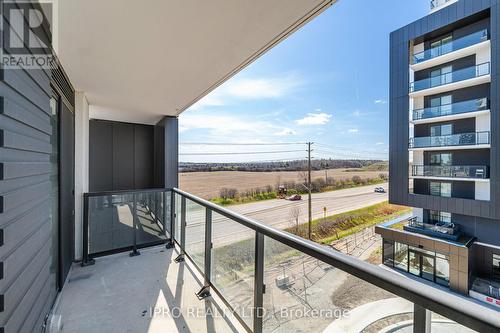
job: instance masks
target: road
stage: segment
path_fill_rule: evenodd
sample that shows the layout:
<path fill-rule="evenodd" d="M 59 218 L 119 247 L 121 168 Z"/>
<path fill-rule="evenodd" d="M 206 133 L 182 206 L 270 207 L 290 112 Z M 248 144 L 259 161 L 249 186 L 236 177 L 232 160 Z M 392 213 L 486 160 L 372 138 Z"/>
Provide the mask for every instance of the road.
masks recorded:
<path fill-rule="evenodd" d="M 361 208 L 389 200 L 387 193 L 375 193 L 373 188 L 378 187 L 388 188 L 388 183 L 314 194 L 312 196 L 313 219 L 324 217 L 323 207 L 327 208 L 327 215 L 332 215 Z M 308 202 L 306 194 L 302 200 L 293 202 L 285 200 L 269 200 L 245 204 L 229 206 L 231 210 L 277 228 L 282 229 L 292 226 L 290 212 L 292 208 L 299 207 L 301 212 L 299 219 L 301 223 L 306 223 L 308 219 L 307 206 Z M 213 219 L 213 236 L 214 246 L 219 246 L 225 244 L 252 237 L 253 232 L 237 223 L 215 213 Z M 194 204 L 188 204 L 187 211 L 187 228 L 186 242 L 194 247 L 202 246 L 204 238 L 204 209 Z"/>

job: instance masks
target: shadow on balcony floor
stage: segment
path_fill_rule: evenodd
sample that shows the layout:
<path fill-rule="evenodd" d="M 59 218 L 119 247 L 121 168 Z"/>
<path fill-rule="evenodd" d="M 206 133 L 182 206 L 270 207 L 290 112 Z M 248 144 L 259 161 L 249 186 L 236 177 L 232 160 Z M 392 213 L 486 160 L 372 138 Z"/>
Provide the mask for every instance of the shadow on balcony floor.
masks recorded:
<path fill-rule="evenodd" d="M 156 247 L 142 251 L 139 257 L 129 257 L 127 252 L 97 259 L 95 265 L 87 267 L 73 266 L 54 311 L 55 319 L 60 318 L 63 332 L 170 332 L 242 332 L 241 327 L 233 325 L 230 320 L 222 315 L 227 309 L 219 307 L 220 302 L 211 298 L 200 302 L 194 294 L 201 288 L 201 282 L 191 265 L 187 263 L 176 264 L 172 261 L 178 254 L 176 250 L 167 250 L 162 247 Z"/>

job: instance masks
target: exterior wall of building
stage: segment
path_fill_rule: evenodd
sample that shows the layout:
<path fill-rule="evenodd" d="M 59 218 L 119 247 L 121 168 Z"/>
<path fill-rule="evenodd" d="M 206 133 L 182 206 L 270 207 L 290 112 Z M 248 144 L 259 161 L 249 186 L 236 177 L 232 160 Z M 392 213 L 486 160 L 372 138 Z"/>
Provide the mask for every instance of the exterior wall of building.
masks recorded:
<path fill-rule="evenodd" d="M 53 185 L 53 173 L 57 163 L 52 164 L 51 157 L 53 150 L 53 144 L 57 131 L 53 117 L 50 100 L 52 95 L 51 82 L 53 75 L 50 70 L 34 69 L 14 70 L 1 68 L 0 73 L 0 331 L 8 333 L 21 332 L 41 332 L 43 322 L 52 305 L 57 293 L 54 248 L 57 244 L 54 240 L 54 230 L 52 215 L 58 213 L 53 211 Z"/>
<path fill-rule="evenodd" d="M 488 25 L 486 16 L 490 15 L 491 23 L 490 35 L 491 51 L 491 60 L 493 64 L 497 63 L 498 55 L 498 38 L 500 27 L 496 23 L 500 18 L 499 0 L 480 1 L 468 0 L 461 0 L 396 31 L 391 34 L 390 107 L 390 142 L 391 180 L 389 196 L 392 203 L 450 212 L 456 214 L 475 216 L 495 220 L 500 220 L 500 206 L 497 201 L 500 197 L 499 175 L 497 168 L 500 162 L 500 154 L 496 153 L 500 136 L 500 131 L 492 131 L 490 158 L 490 166 L 491 188 L 490 201 L 477 200 L 458 198 L 447 198 L 409 193 L 408 189 L 409 175 L 409 163 L 408 144 L 410 131 L 409 120 L 409 91 L 410 73 L 408 69 L 410 65 L 410 48 L 413 42 L 417 45 L 423 41 L 425 36 L 432 36 L 439 37 L 448 30 L 452 31 L 462 28 L 459 33 L 466 35 L 481 26 Z M 490 104 L 492 110 L 490 124 L 491 129 L 500 128 L 500 119 L 495 111 L 499 102 L 496 90 L 500 73 L 496 68 L 492 68 L 491 81 L 491 98 Z M 478 120 L 473 127 L 486 125 L 484 121 Z M 475 26 L 464 28 L 475 20 Z"/>

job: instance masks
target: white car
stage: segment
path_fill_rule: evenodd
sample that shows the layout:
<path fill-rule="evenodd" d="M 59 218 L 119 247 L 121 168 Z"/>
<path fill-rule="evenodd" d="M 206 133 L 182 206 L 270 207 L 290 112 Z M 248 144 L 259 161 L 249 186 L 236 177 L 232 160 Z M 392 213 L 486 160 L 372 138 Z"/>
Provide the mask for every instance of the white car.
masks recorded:
<path fill-rule="evenodd" d="M 377 187 L 373 190 L 377 193 L 386 193 L 386 190 L 382 187 Z"/>

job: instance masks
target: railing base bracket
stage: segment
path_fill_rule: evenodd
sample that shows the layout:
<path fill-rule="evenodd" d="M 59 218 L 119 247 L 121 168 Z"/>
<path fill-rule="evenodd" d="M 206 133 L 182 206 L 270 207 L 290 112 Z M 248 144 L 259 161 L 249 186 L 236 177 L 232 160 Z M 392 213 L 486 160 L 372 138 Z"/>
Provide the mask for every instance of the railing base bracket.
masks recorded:
<path fill-rule="evenodd" d="M 204 299 L 211 296 L 210 291 L 210 286 L 204 286 L 200 291 L 196 293 L 196 295 L 199 300 L 203 300 Z"/>
<path fill-rule="evenodd" d="M 184 256 L 185 255 L 181 254 L 175 258 L 174 261 L 175 263 L 179 263 L 184 262 L 185 258 L 184 260 Z"/>
<path fill-rule="evenodd" d="M 90 266 L 95 264 L 95 260 L 93 259 L 87 259 L 89 260 L 82 261 L 81 266 L 84 267 Z"/>
<path fill-rule="evenodd" d="M 129 252 L 129 256 L 132 257 L 139 256 L 140 254 L 141 253 L 137 250 L 133 250 L 130 254 Z"/>
<path fill-rule="evenodd" d="M 167 241 L 166 245 L 165 246 L 166 249 L 173 249 L 175 247 L 175 243 L 170 241 Z"/>

